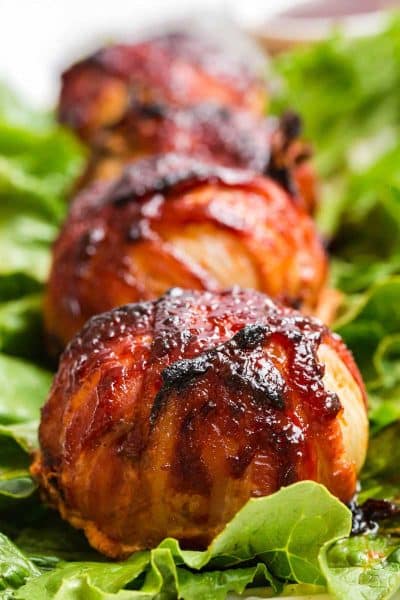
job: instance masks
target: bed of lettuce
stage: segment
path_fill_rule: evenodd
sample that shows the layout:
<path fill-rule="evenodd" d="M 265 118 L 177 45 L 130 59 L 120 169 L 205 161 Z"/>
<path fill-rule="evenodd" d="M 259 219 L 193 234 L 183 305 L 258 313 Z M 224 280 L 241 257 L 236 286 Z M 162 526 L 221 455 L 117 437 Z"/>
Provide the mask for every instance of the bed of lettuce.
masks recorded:
<path fill-rule="evenodd" d="M 65 198 L 84 161 L 83 150 L 70 134 L 58 128 L 51 115 L 29 110 L 2 84 L 0 98 L 0 599 L 51 600 L 224 599 L 229 593 L 263 597 L 329 593 L 337 599 L 388 599 L 400 586 L 400 521 L 394 517 L 383 523 L 379 533 L 350 537 L 351 512 L 321 486 L 311 482 L 297 483 L 269 497 L 250 500 L 205 552 L 184 551 L 170 538 L 151 551 L 137 553 L 124 562 L 109 562 L 90 548 L 81 533 L 72 529 L 41 503 L 36 487 L 29 474 L 30 453 L 37 447 L 37 427 L 40 410 L 53 377 L 42 339 L 41 307 L 43 290 L 49 266 L 50 248 L 66 210 Z M 354 352 L 367 384 L 370 401 L 371 439 L 367 462 L 361 476 L 360 503 L 370 498 L 400 499 L 400 20 L 394 19 L 385 32 L 371 39 L 347 41 L 338 36 L 315 47 L 297 50 L 276 59 L 272 65 L 275 84 L 271 110 L 279 112 L 291 106 L 304 117 L 306 136 L 312 141 L 323 186 L 319 223 L 333 257 L 332 283 L 344 292 L 341 311 L 335 327 Z"/>

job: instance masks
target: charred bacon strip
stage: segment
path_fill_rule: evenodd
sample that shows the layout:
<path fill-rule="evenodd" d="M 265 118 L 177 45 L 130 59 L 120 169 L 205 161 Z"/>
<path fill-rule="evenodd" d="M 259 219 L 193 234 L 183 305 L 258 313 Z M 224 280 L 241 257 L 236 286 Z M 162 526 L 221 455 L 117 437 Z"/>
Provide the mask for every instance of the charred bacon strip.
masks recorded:
<path fill-rule="evenodd" d="M 219 167 L 176 154 L 168 154 L 138 161 L 127 167 L 118 180 L 96 185 L 80 194 L 71 205 L 70 213 L 55 246 L 45 310 L 46 325 L 50 336 L 64 345 L 90 316 L 128 302 L 156 298 L 170 287 L 179 286 L 189 289 L 220 290 L 235 284 L 263 291 L 290 305 L 301 306 L 307 311 L 315 310 L 326 282 L 327 264 L 325 253 L 310 217 L 280 188 L 271 180 L 249 171 Z"/>

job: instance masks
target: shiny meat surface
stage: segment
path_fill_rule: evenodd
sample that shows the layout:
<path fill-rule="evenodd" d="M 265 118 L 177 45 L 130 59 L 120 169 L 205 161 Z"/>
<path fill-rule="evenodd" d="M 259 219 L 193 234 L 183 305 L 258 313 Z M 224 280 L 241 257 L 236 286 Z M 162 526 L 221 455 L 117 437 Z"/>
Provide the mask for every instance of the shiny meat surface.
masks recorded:
<path fill-rule="evenodd" d="M 295 114 L 287 113 L 279 120 L 275 118 L 263 119 L 247 111 L 205 102 L 189 108 L 176 108 L 158 104 L 143 104 L 133 103 L 120 121 L 100 131 L 91 141 L 91 157 L 87 168 L 79 183 L 80 188 L 96 180 L 113 178 L 119 175 L 126 164 L 138 158 L 172 151 L 197 157 L 203 160 L 227 166 L 251 169 L 269 175 L 277 181 L 312 213 L 316 203 L 316 177 L 310 161 L 310 149 L 299 137 L 301 130 L 300 120 Z"/>
<path fill-rule="evenodd" d="M 203 159 L 228 166 L 248 168 L 261 172 L 267 167 L 270 158 L 271 138 L 277 126 L 275 120 L 262 120 L 245 110 L 234 110 L 217 104 L 205 103 L 179 109 L 159 104 L 136 104 L 132 105 L 124 116 L 119 122 L 100 132 L 93 142 L 94 159 L 88 180 L 107 178 L 120 174 L 123 165 L 139 157 L 173 151 L 184 154 L 195 155 Z"/>
<path fill-rule="evenodd" d="M 235 284 L 260 290 L 290 305 L 299 306 L 310 312 L 315 310 L 326 282 L 327 258 L 311 218 L 273 181 L 248 171 L 219 167 L 175 154 L 167 154 L 135 162 L 127 168 L 118 180 L 95 185 L 80 194 L 71 205 L 70 213 L 55 245 L 45 307 L 45 321 L 49 336 L 59 348 L 63 346 L 80 328 L 90 316 L 128 302 L 156 298 L 170 287 L 179 286 L 189 289 L 220 290 Z"/>
<path fill-rule="evenodd" d="M 277 305 L 261 293 L 237 289 L 220 293 L 172 290 L 157 300 L 128 305 L 92 318 L 66 349 L 42 415 L 40 430 L 40 448 L 32 469 L 47 500 L 74 526 L 83 528 L 92 546 L 111 557 L 121 557 L 139 549 L 153 547 L 165 537 L 174 536 L 186 547 L 204 547 L 250 497 L 268 495 L 283 486 L 306 478 L 321 482 L 340 498 L 348 502 L 354 493 L 357 473 L 365 458 L 368 428 L 364 389 L 357 367 L 342 341 L 318 321 Z"/>
<path fill-rule="evenodd" d="M 70 67 L 63 75 L 59 109 L 60 121 L 73 129 L 85 140 L 90 140 L 94 134 L 106 126 L 119 120 L 125 113 L 127 107 L 132 101 L 162 103 L 177 107 L 189 106 L 206 101 L 217 102 L 223 105 L 247 109 L 257 114 L 262 114 L 266 100 L 266 93 L 264 81 L 250 67 L 204 38 L 175 33 L 132 45 L 115 45 L 103 48 L 93 55 Z"/>

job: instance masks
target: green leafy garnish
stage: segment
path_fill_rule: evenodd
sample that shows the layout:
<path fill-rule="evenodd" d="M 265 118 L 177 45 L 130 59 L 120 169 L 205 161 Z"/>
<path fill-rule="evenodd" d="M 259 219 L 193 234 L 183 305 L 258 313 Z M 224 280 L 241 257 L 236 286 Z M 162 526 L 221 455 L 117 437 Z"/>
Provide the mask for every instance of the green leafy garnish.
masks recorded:
<path fill-rule="evenodd" d="M 351 538 L 347 538 L 326 546 L 321 554 L 321 567 L 327 581 L 328 588 L 338 600 L 384 600 L 390 598 L 400 585 L 400 541 L 386 537 L 356 536 Z"/>
<path fill-rule="evenodd" d="M 14 423 L 33 420 L 39 418 L 39 411 L 44 402 L 52 380 L 52 374 L 34 365 L 20 359 L 0 354 L 0 423 Z"/>
<path fill-rule="evenodd" d="M 204 552 L 182 550 L 176 540 L 166 539 L 155 549 L 149 552 L 136 553 L 127 561 L 120 563 L 60 563 L 55 569 L 29 582 L 20 589 L 16 598 L 49 600 L 62 593 L 61 597 L 70 600 L 84 596 L 74 595 L 78 589 L 80 594 L 96 594 L 99 599 L 108 598 L 107 593 L 118 592 L 126 587 L 137 590 L 122 594 L 121 598 L 138 598 L 179 597 L 188 600 L 200 597 L 224 599 L 229 591 L 242 592 L 249 583 L 270 584 L 275 591 L 282 589 L 282 580 L 321 586 L 326 582 L 319 568 L 318 555 L 321 547 L 349 534 L 351 523 L 350 511 L 322 486 L 313 482 L 298 482 L 268 497 L 249 500 Z M 50 554 L 43 546 L 41 551 L 45 556 Z"/>
<path fill-rule="evenodd" d="M 15 597 L 13 591 L 19 588 L 32 578 L 38 577 L 41 573 L 39 569 L 30 561 L 24 555 L 7 537 L 0 533 L 0 598 L 7 600 Z"/>

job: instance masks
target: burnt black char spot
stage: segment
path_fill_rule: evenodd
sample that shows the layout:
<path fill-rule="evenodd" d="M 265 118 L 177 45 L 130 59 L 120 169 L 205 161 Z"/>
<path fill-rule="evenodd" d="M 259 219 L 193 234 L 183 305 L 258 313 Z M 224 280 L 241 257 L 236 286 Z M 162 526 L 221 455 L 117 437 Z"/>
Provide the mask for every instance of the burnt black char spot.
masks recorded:
<path fill-rule="evenodd" d="M 146 103 L 142 103 L 134 102 L 133 106 L 133 110 L 140 114 L 141 116 L 149 118 L 161 118 L 165 116 L 168 110 L 167 106 L 163 104 L 159 103 L 152 102 Z"/>
<path fill-rule="evenodd" d="M 255 347 L 263 342 L 267 334 L 268 330 L 267 326 L 262 324 L 255 324 L 243 328 L 235 335 L 233 339 L 239 348 L 244 349 L 251 349 Z"/>
<path fill-rule="evenodd" d="M 164 370 L 162 374 L 163 382 L 166 387 L 173 388 L 177 391 L 191 381 L 193 377 L 206 373 L 211 366 L 211 363 L 204 356 L 200 356 L 193 359 L 188 359 L 175 362 Z"/>
<path fill-rule="evenodd" d="M 272 145 L 272 150 L 269 162 L 264 171 L 266 175 L 270 177 L 280 184 L 288 193 L 294 197 L 298 196 L 298 191 L 294 176 L 294 170 L 295 166 L 309 159 L 312 153 L 310 147 L 306 144 L 301 144 L 297 150 L 294 156 L 290 156 L 290 149 L 293 142 L 297 140 L 301 134 L 302 128 L 301 118 L 295 112 L 287 111 L 279 120 L 276 130 L 276 139 L 279 142 Z"/>
<path fill-rule="evenodd" d="M 191 359 L 185 359 L 177 361 L 165 368 L 162 373 L 162 385 L 154 401 L 150 419 L 153 425 L 161 409 L 171 393 L 178 394 L 189 386 L 193 384 L 210 369 L 229 386 L 236 389 L 240 388 L 250 394 L 255 402 L 268 405 L 280 409 L 284 409 L 284 400 L 285 382 L 277 369 L 271 361 L 263 355 L 263 342 L 269 330 L 265 325 L 255 324 L 242 329 L 230 340 Z"/>
<path fill-rule="evenodd" d="M 288 143 L 294 139 L 298 138 L 302 131 L 302 122 L 300 116 L 296 113 L 292 111 L 286 111 L 280 119 L 280 127 L 283 133 L 285 138 Z"/>
<path fill-rule="evenodd" d="M 150 418 L 151 423 L 154 424 L 160 411 L 164 404 L 168 395 L 173 391 L 179 393 L 198 376 L 204 374 L 212 365 L 204 354 L 192 359 L 186 359 L 177 361 L 162 371 L 162 386 L 155 398 L 154 401 Z"/>
<path fill-rule="evenodd" d="M 226 382 L 236 388 L 241 388 L 249 392 L 255 401 L 260 404 L 273 406 L 282 410 L 285 406 L 284 399 L 285 383 L 278 370 L 269 359 L 260 358 L 258 363 L 245 360 L 242 362 L 240 356 L 237 362 L 233 361 L 227 366 L 230 371 L 225 377 Z"/>
<path fill-rule="evenodd" d="M 288 166 L 279 166 L 275 163 L 272 157 L 270 162 L 266 169 L 265 174 L 281 185 L 289 194 L 295 197 L 298 195 L 298 190 L 294 180 L 293 175 L 291 171 Z"/>

